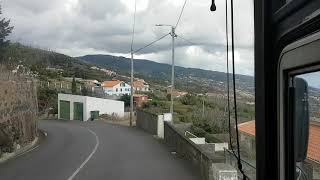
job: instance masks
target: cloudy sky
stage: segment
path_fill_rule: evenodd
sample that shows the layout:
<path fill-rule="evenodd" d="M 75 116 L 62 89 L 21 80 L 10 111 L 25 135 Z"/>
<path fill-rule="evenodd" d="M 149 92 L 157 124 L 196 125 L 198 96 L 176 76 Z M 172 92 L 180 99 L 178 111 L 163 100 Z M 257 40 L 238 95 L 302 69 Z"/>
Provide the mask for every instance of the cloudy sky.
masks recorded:
<path fill-rule="evenodd" d="M 14 31 L 9 38 L 13 41 L 20 42 L 27 45 L 49 49 L 72 56 L 79 56 L 89 54 L 110 54 L 127 56 L 130 49 L 134 7 L 134 0 L 56 0 L 52 1 L 36 0 L 0 0 L 3 10 L 3 15 L 11 20 L 15 27 Z M 211 0 L 188 0 L 186 7 L 177 31 L 178 35 L 197 44 L 192 46 L 179 38 L 177 40 L 176 61 L 179 66 L 192 67 L 220 71 L 226 71 L 225 6 L 225 0 L 216 0 L 217 12 L 209 12 Z M 170 24 L 175 25 L 185 0 L 137 0 L 136 35 L 134 49 L 138 49 L 169 32 L 171 28 L 165 27 L 155 27 L 155 24 Z M 254 71 L 253 61 L 254 57 L 253 0 L 235 1 L 235 37 L 236 51 L 235 55 L 237 73 L 249 75 L 253 75 Z M 142 51 L 135 58 L 143 58 L 165 63 L 171 63 L 171 41 L 169 36 L 153 46 Z"/>

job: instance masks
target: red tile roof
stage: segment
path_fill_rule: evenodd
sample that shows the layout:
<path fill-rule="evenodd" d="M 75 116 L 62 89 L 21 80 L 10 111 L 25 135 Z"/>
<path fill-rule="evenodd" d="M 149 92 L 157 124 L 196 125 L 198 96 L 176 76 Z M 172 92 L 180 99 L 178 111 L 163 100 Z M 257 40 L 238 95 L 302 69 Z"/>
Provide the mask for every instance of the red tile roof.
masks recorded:
<path fill-rule="evenodd" d="M 310 123 L 309 135 L 309 139 L 308 150 L 307 155 L 308 159 L 320 162 L 320 123 L 318 122 L 314 122 L 314 121 Z M 250 135 L 253 136 L 255 136 L 255 121 L 248 121 L 250 122 L 243 123 L 238 125 L 239 131 Z"/>
<path fill-rule="evenodd" d="M 312 160 L 314 160 L 320 162 L 320 123 L 316 122 L 312 122 L 310 125 L 309 133 L 309 137 L 308 154 L 308 158 Z"/>
<path fill-rule="evenodd" d="M 123 81 L 116 80 L 112 80 L 110 81 L 104 81 L 102 84 L 103 87 L 113 87 L 117 85 Z"/>
<path fill-rule="evenodd" d="M 143 81 L 134 81 L 133 83 L 133 87 L 138 88 L 142 88 L 146 85 L 145 84 Z"/>
<path fill-rule="evenodd" d="M 255 129 L 256 131 L 255 126 L 255 121 L 248 121 L 250 122 L 243 123 L 238 125 L 239 131 L 246 133 L 250 135 L 255 136 Z"/>

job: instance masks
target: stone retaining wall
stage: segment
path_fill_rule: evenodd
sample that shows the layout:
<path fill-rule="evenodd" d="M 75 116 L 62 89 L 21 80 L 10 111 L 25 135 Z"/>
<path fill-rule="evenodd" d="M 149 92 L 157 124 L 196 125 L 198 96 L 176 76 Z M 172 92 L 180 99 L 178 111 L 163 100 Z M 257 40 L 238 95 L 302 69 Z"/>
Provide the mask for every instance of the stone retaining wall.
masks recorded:
<path fill-rule="evenodd" d="M 153 135 L 157 135 L 158 133 L 158 115 L 157 115 L 142 111 L 143 110 L 137 110 L 137 115 L 136 126 L 141 129 L 142 129 L 147 132 Z"/>
<path fill-rule="evenodd" d="M 164 140 L 171 150 L 176 152 L 180 156 L 184 158 L 189 160 L 194 166 L 198 167 L 201 172 L 202 178 L 204 180 L 213 180 L 212 163 L 224 163 L 225 161 L 223 153 L 214 153 L 214 145 L 206 144 L 202 145 L 198 145 L 194 144 L 191 140 L 185 137 L 182 131 L 170 122 L 164 122 Z"/>

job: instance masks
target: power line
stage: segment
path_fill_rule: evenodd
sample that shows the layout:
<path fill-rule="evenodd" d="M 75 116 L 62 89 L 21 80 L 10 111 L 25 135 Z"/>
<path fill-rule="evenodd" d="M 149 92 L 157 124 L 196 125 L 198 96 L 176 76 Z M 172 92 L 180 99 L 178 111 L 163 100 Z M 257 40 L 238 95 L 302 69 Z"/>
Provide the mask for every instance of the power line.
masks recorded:
<path fill-rule="evenodd" d="M 203 46 L 201 44 L 193 42 L 185 38 L 180 35 L 177 37 L 183 40 L 191 45 L 196 46 Z M 215 54 L 215 53 L 207 49 L 205 50 L 210 53 Z"/>
<path fill-rule="evenodd" d="M 150 43 L 139 49 L 131 51 L 134 53 L 137 53 L 146 48 L 152 45 L 161 40 L 167 36 L 171 34 L 169 33 L 167 34 L 166 34 L 160 38 Z M 128 58 L 131 56 L 129 55 L 125 55 L 127 56 L 123 56 L 123 58 Z M 127 52 L 129 53 L 125 53 L 127 54 L 131 54 L 131 52 Z"/>
<path fill-rule="evenodd" d="M 185 0 L 184 4 L 180 13 L 178 20 L 176 24 L 175 28 L 176 30 L 178 26 L 180 21 L 185 8 L 186 4 L 188 0 Z"/>
<path fill-rule="evenodd" d="M 135 35 L 135 31 L 136 17 L 137 4 L 136 0 L 135 1 L 135 7 L 133 21 L 133 27 L 132 36 L 131 49 L 131 53 L 133 50 L 134 41 Z"/>
<path fill-rule="evenodd" d="M 236 81 L 235 68 L 235 53 L 234 34 L 234 4 L 233 0 L 231 0 L 231 26 L 232 44 L 232 57 L 233 73 L 232 78 L 233 76 L 233 86 L 234 104 L 234 108 L 236 128 L 236 135 L 238 159 L 238 168 L 242 175 L 244 180 L 247 180 L 247 175 L 246 177 L 244 170 L 243 172 L 243 168 L 241 160 L 240 144 L 239 139 L 239 133 L 238 122 L 237 103 L 236 84 L 235 79 Z"/>
<path fill-rule="evenodd" d="M 230 94 L 230 81 L 229 64 L 229 28 L 228 23 L 229 25 L 228 12 L 228 0 L 226 0 L 226 7 L 225 11 L 226 23 L 225 27 L 226 29 L 226 47 L 227 55 L 226 53 L 227 63 L 227 99 L 228 113 L 228 117 L 229 135 L 229 139 L 230 147 L 232 151 L 232 153 L 236 156 L 232 143 L 231 123 L 231 117 Z"/>
<path fill-rule="evenodd" d="M 180 35 L 177 37 L 180 38 L 191 45 L 198 46 L 200 45 L 198 44 L 193 42 L 185 38 Z"/>
<path fill-rule="evenodd" d="M 167 34 L 166 34 L 158 39 L 150 43 L 139 49 L 134 51 L 134 53 L 136 53 L 150 46 L 163 39 L 169 35 L 171 34 L 169 33 Z"/>

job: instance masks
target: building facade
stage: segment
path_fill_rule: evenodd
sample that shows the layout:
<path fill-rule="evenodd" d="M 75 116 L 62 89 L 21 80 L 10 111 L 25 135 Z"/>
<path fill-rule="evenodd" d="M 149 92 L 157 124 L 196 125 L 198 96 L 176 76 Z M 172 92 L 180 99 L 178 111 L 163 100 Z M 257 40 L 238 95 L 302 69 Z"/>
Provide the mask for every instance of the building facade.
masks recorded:
<path fill-rule="evenodd" d="M 135 94 L 133 95 L 134 101 L 134 105 L 137 107 L 142 108 L 144 104 L 148 102 L 148 97 L 147 95 Z"/>
<path fill-rule="evenodd" d="M 131 86 L 128 84 L 122 81 L 116 80 L 112 80 L 110 81 L 106 81 L 102 83 L 102 87 L 105 94 L 112 96 L 116 96 L 131 95 Z"/>
<path fill-rule="evenodd" d="M 75 95 L 65 94 L 58 94 L 58 118 L 65 120 L 72 120 L 85 121 L 92 120 L 98 117 L 102 114 L 115 115 L 115 116 L 124 117 L 124 102 L 106 99 Z"/>
<path fill-rule="evenodd" d="M 134 81 L 133 84 L 133 85 L 135 92 L 148 92 L 150 91 L 150 87 L 148 83 L 147 83 L 143 80 L 136 80 L 138 81 Z"/>

